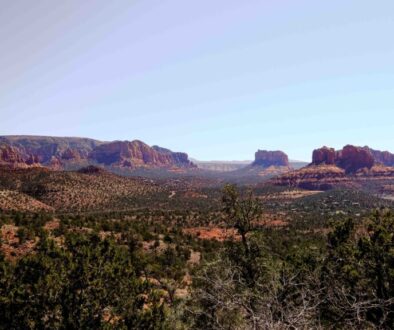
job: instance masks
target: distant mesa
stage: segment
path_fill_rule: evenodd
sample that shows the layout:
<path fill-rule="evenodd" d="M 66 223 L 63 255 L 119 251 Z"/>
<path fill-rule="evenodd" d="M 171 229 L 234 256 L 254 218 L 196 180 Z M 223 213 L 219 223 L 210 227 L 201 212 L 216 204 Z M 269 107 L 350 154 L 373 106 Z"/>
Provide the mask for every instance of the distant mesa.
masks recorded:
<path fill-rule="evenodd" d="M 281 151 L 276 151 L 258 150 L 255 154 L 255 160 L 252 165 L 255 166 L 262 166 L 266 167 L 275 166 L 289 166 L 289 162 L 287 154 Z"/>
<path fill-rule="evenodd" d="M 79 154 L 81 158 L 87 158 L 88 154 L 97 146 L 105 142 L 87 138 L 61 137 L 35 136 L 16 136 L 0 136 L 0 145 L 7 145 L 16 148 L 21 155 L 26 158 L 30 155 L 35 156 L 41 165 L 48 165 L 52 160 L 53 155 L 59 159 L 67 160 L 76 156 Z"/>
<path fill-rule="evenodd" d="M 168 167 L 174 166 L 183 167 L 196 167 L 188 158 L 186 153 L 173 152 L 167 149 L 157 147 L 152 147 L 140 141 L 136 140 L 134 141 L 116 141 L 100 145 L 93 150 L 89 155 L 89 159 L 105 165 L 113 165 L 123 167 L 138 167 L 145 166 Z"/>
<path fill-rule="evenodd" d="M 138 140 L 132 141 L 120 141 L 106 142 L 85 138 L 61 137 L 23 136 L 0 136 L 0 164 L 15 167 L 21 167 L 44 166 L 53 170 L 76 169 L 90 165 L 99 164 L 105 166 L 118 168 L 131 169 L 142 167 L 170 167 L 192 168 L 196 167 L 188 158 L 187 153 L 176 152 L 156 146 L 152 147 Z"/>
<path fill-rule="evenodd" d="M 222 178 L 229 182 L 254 184 L 258 181 L 264 181 L 281 174 L 289 172 L 292 168 L 289 164 L 288 156 L 283 151 L 276 151 L 258 150 L 255 154 L 255 160 L 247 165 L 243 164 L 237 169 L 227 172 L 225 177 Z"/>

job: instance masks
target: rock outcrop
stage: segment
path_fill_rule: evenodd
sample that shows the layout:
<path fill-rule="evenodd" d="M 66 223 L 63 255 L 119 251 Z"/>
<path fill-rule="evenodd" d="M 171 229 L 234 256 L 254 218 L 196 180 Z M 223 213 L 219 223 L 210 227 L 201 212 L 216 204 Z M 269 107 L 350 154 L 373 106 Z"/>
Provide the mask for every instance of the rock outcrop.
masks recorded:
<path fill-rule="evenodd" d="M 337 151 L 333 148 L 324 147 L 317 149 L 313 151 L 312 160 L 312 165 L 336 165 L 346 171 L 346 173 L 354 173 L 361 169 L 366 168 L 370 169 L 375 163 L 373 155 L 368 147 L 358 147 L 350 145 L 346 145 L 342 150 Z"/>
<path fill-rule="evenodd" d="M 16 168 L 21 167 L 26 167 L 39 166 L 39 161 L 37 156 L 25 153 L 18 148 L 8 145 L 2 144 L 4 145 L 0 145 L 0 164 L 5 165 Z"/>
<path fill-rule="evenodd" d="M 365 167 L 359 170 L 355 173 L 349 174 L 343 169 L 335 165 L 327 165 L 310 165 L 298 170 L 289 172 L 274 178 L 269 182 L 275 185 L 290 187 L 296 187 L 311 190 L 327 190 L 335 188 L 349 188 L 358 189 L 362 187 L 379 186 L 383 188 L 386 186 L 392 186 L 394 182 L 394 167 L 389 167 L 379 164 L 373 166 L 369 169 Z"/>
<path fill-rule="evenodd" d="M 394 166 L 394 154 L 387 151 L 381 151 L 368 148 L 373 156 L 376 163 L 382 164 L 388 166 Z"/>
<path fill-rule="evenodd" d="M 61 155 L 61 159 L 66 160 L 79 160 L 82 158 L 80 153 L 77 149 L 67 148 Z"/>
<path fill-rule="evenodd" d="M 265 167 L 276 166 L 289 166 L 289 162 L 287 154 L 281 151 L 276 151 L 258 150 L 255 154 L 255 160 L 252 165 L 256 165 Z"/>
<path fill-rule="evenodd" d="M 304 188 L 309 189 L 325 190 L 337 187 L 350 187 L 361 186 L 373 182 L 380 182 L 384 183 L 388 180 L 394 180 L 394 167 L 385 166 L 384 164 L 390 164 L 391 158 L 390 153 L 377 151 L 371 149 L 367 147 L 359 147 L 350 145 L 346 145 L 342 150 L 336 151 L 332 148 L 324 147 L 313 151 L 312 162 L 311 164 L 301 169 L 287 173 L 273 179 L 272 183 L 278 185 Z"/>
<path fill-rule="evenodd" d="M 30 136 L 0 136 L 0 164 L 14 167 L 29 166 L 45 166 L 54 170 L 75 169 L 85 167 L 89 165 L 100 164 L 110 167 L 136 168 L 139 167 L 174 167 L 191 168 L 196 166 L 188 159 L 187 153 L 175 152 L 157 146 L 151 147 L 140 141 L 125 141 L 103 142 L 91 139 L 81 138 L 70 138 Z"/>
<path fill-rule="evenodd" d="M 348 173 L 354 173 L 361 169 L 365 168 L 370 169 L 375 163 L 374 157 L 368 148 L 364 147 L 358 147 L 350 145 L 346 145 L 342 150 L 337 153 L 337 158 L 336 162 L 338 166 L 342 168 Z"/>
<path fill-rule="evenodd" d="M 328 190 L 333 188 L 336 186 L 342 186 L 347 185 L 350 181 L 344 170 L 334 165 L 325 165 L 327 164 L 315 165 L 312 164 L 301 169 L 289 172 L 272 179 L 271 182 L 275 185 L 290 187 L 296 187 L 311 190 Z"/>
<path fill-rule="evenodd" d="M 0 136 L 0 144 L 11 146 L 18 149 L 23 158 L 27 159 L 30 155 L 35 157 L 38 162 L 45 166 L 46 166 L 53 162 L 52 157 L 57 157 L 58 159 L 65 160 L 77 159 L 79 154 L 79 158 L 87 158 L 88 154 L 97 146 L 105 142 L 103 142 L 86 138 L 60 137 L 30 136 Z"/>
<path fill-rule="evenodd" d="M 170 157 L 175 164 L 175 165 L 178 164 L 182 167 L 197 167 L 195 164 L 190 161 L 187 153 L 179 152 L 174 152 L 168 149 L 157 146 L 153 146 L 152 149 L 156 151 L 160 154 L 164 154 Z"/>
<path fill-rule="evenodd" d="M 59 157 L 53 156 L 52 155 L 51 159 L 47 165 L 50 169 L 58 171 L 63 169 L 63 164 Z"/>
<path fill-rule="evenodd" d="M 131 142 L 127 141 L 117 141 L 101 145 L 95 148 L 89 155 L 89 159 L 103 165 L 111 165 L 123 167 L 138 167 L 143 166 L 166 167 L 176 166 L 179 167 L 194 167 L 193 163 L 188 160 L 188 155 L 184 153 L 172 152 L 167 149 L 156 147 L 154 148 L 140 141 L 136 140 Z"/>
<path fill-rule="evenodd" d="M 20 151 L 16 148 L 8 145 L 1 145 L 0 148 L 0 161 L 3 163 L 10 163 L 14 164 L 23 163 L 26 161 Z"/>
<path fill-rule="evenodd" d="M 330 165 L 335 164 L 336 158 L 336 152 L 334 148 L 330 148 L 325 146 L 324 147 L 317 149 L 313 151 L 312 160 L 312 164 L 317 165 L 323 164 Z"/>

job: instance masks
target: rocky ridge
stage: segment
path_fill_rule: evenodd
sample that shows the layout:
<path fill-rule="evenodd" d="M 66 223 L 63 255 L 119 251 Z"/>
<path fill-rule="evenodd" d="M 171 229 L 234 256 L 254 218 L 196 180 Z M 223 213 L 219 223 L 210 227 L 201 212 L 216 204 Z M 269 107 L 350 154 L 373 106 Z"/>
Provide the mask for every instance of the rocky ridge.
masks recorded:
<path fill-rule="evenodd" d="M 138 140 L 132 141 L 122 141 L 104 142 L 96 140 L 83 138 L 71 138 L 28 136 L 0 136 L 0 164 L 12 167 L 20 167 L 43 166 L 48 167 L 54 170 L 63 170 L 69 168 L 75 169 L 91 165 L 100 165 L 109 167 L 134 169 L 140 167 L 179 167 L 194 168 L 195 166 L 188 158 L 187 153 L 175 152 L 156 146 L 152 147 Z"/>

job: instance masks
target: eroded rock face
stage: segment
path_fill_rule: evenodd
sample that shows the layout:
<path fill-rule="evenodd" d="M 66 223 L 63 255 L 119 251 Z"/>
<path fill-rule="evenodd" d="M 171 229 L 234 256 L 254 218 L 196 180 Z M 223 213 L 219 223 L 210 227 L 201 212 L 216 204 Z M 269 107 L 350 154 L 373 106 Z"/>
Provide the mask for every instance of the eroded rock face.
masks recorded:
<path fill-rule="evenodd" d="M 316 148 L 313 152 L 312 159 L 312 164 L 317 165 L 323 164 L 330 165 L 335 164 L 336 160 L 336 152 L 334 148 L 330 148 L 325 146 L 324 147 L 317 149 Z"/>
<path fill-rule="evenodd" d="M 281 151 L 276 151 L 258 150 L 255 154 L 255 160 L 252 165 L 257 165 L 266 167 L 273 166 L 289 166 L 289 162 L 287 154 Z"/>
<path fill-rule="evenodd" d="M 61 154 L 61 159 L 66 160 L 80 160 L 81 158 L 81 156 L 78 150 L 74 149 L 68 148 Z"/>
<path fill-rule="evenodd" d="M 355 173 L 346 173 L 346 171 L 336 165 L 310 165 L 298 170 L 289 172 L 271 179 L 270 183 L 277 185 L 289 187 L 296 187 L 309 190 L 327 190 L 337 188 L 358 189 L 363 186 L 368 186 L 370 182 L 374 185 L 380 185 L 383 190 L 387 187 L 391 186 L 394 179 L 394 167 L 390 167 L 378 164 L 373 166 L 370 168 L 365 167 L 359 170 Z"/>
<path fill-rule="evenodd" d="M 58 171 L 63 169 L 63 165 L 61 161 L 58 157 L 54 156 L 52 156 L 50 161 L 48 165 L 48 166 L 50 169 Z"/>
<path fill-rule="evenodd" d="M 105 142 L 84 138 L 25 136 L 0 136 L 0 164 L 11 166 L 46 166 L 52 169 L 59 170 L 72 167 L 73 168 L 84 167 L 90 164 L 102 164 L 107 166 L 111 166 L 129 168 L 134 168 L 142 166 L 163 167 L 196 167 L 188 158 L 188 154 L 175 152 L 159 147 L 151 147 L 140 141 L 123 141 Z"/>
<path fill-rule="evenodd" d="M 38 162 L 45 166 L 50 164 L 52 161 L 52 156 L 62 160 L 75 160 L 79 156 L 84 159 L 86 159 L 88 154 L 98 145 L 102 144 L 103 142 L 86 138 L 62 137 L 38 136 L 0 136 L 0 144 L 5 144 L 17 148 L 26 159 L 31 155 L 35 157 Z"/>
<path fill-rule="evenodd" d="M 39 160 L 38 156 L 34 155 L 29 155 L 25 162 L 28 165 L 32 165 L 32 166 L 40 163 Z"/>
<path fill-rule="evenodd" d="M 365 168 L 369 169 L 375 164 L 375 160 L 373 155 L 368 147 L 359 147 L 350 145 L 346 145 L 342 150 L 337 151 L 333 148 L 324 147 L 317 149 L 313 151 L 312 160 L 312 165 L 335 165 L 343 169 L 348 173 L 354 173 L 361 169 Z"/>
<path fill-rule="evenodd" d="M 168 166 L 189 167 L 194 167 L 193 163 L 188 159 L 188 155 L 184 153 L 172 152 L 167 149 L 157 147 L 153 148 L 142 142 L 137 140 L 131 142 L 127 141 L 117 141 L 101 145 L 95 148 L 89 155 L 89 159 L 96 161 L 98 163 L 106 165 L 113 165 L 125 167 L 152 166 L 164 167 Z"/>
<path fill-rule="evenodd" d="M 338 153 L 337 158 L 337 165 L 342 168 L 348 173 L 353 173 L 361 169 L 366 168 L 370 169 L 374 165 L 375 161 L 373 156 L 368 147 L 358 147 L 350 145 L 347 145 Z"/>
<path fill-rule="evenodd" d="M 394 154 L 387 151 L 382 151 L 371 149 L 369 149 L 372 154 L 374 158 L 376 163 L 382 164 L 388 166 L 394 166 Z"/>
<path fill-rule="evenodd" d="M 19 148 L 7 145 L 0 145 L 0 164 L 7 165 L 13 167 L 22 167 L 39 166 L 39 160 L 37 156 L 25 153 L 24 151 Z"/>
<path fill-rule="evenodd" d="M 25 161 L 22 154 L 21 153 L 17 148 L 11 146 L 5 145 L 1 145 L 0 148 L 0 161 L 4 163 L 24 163 Z"/>
<path fill-rule="evenodd" d="M 276 185 L 291 187 L 296 187 L 311 190 L 328 190 L 341 185 L 347 185 L 350 181 L 349 177 L 346 175 L 344 170 L 334 165 L 328 165 L 324 164 L 316 165 L 312 164 L 301 169 L 286 173 L 271 180 L 272 183 Z"/>

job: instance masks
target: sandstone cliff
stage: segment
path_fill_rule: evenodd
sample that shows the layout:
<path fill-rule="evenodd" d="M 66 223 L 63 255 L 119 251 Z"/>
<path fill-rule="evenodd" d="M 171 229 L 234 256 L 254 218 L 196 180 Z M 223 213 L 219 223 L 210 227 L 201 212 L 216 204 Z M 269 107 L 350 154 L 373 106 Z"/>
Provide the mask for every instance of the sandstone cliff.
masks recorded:
<path fill-rule="evenodd" d="M 312 165 L 319 165 L 323 164 L 328 165 L 336 165 L 344 170 L 348 173 L 353 173 L 363 168 L 371 168 L 375 164 L 375 160 L 372 153 L 368 147 L 358 147 L 350 145 L 346 145 L 342 150 L 337 151 L 333 148 L 324 147 L 317 149 L 313 151 L 312 160 Z"/>
<path fill-rule="evenodd" d="M 280 151 L 276 151 L 258 150 L 255 154 L 255 160 L 252 165 L 257 165 L 266 167 L 275 166 L 289 166 L 289 162 L 288 157 L 284 152 Z"/>
<path fill-rule="evenodd" d="M 336 158 L 336 152 L 334 148 L 329 148 L 325 146 L 321 148 L 314 150 L 312 156 L 312 164 L 317 165 L 323 164 L 330 165 L 335 164 Z"/>
<path fill-rule="evenodd" d="M 7 165 L 13 167 L 40 166 L 45 166 L 55 170 L 70 169 L 76 169 L 87 166 L 90 164 L 100 164 L 106 166 L 122 167 L 126 168 L 149 167 L 184 167 L 191 168 L 196 166 L 188 159 L 188 154 L 177 152 L 173 152 L 167 149 L 158 147 L 151 147 L 140 141 L 124 141 L 104 142 L 91 139 L 81 138 L 39 137 L 41 136 L 4 136 L 0 138 L 0 164 Z"/>
<path fill-rule="evenodd" d="M 42 165 L 47 165 L 52 161 L 52 157 L 55 157 L 66 160 L 74 157 L 87 158 L 88 154 L 97 146 L 105 142 L 103 142 L 86 138 L 60 137 L 32 136 L 0 136 L 0 144 L 11 146 L 17 149 L 22 156 L 26 158 L 30 155 L 33 155 Z"/>
<path fill-rule="evenodd" d="M 39 166 L 39 161 L 37 156 L 31 154 L 27 154 L 21 151 L 19 148 L 4 144 L 0 144 L 0 165 L 4 165 L 15 168 Z"/>
<path fill-rule="evenodd" d="M 369 149 L 373 156 L 375 160 L 375 162 L 388 166 L 394 166 L 394 154 L 387 151 L 382 151 L 371 149 Z"/>
<path fill-rule="evenodd" d="M 126 167 L 153 166 L 160 167 L 169 167 L 173 166 L 184 167 L 195 167 L 191 161 L 189 161 L 187 153 L 172 152 L 167 149 L 156 147 L 152 147 L 140 141 L 137 140 L 133 141 L 117 141 L 101 145 L 95 148 L 89 155 L 89 159 L 90 159 L 100 164 Z"/>

